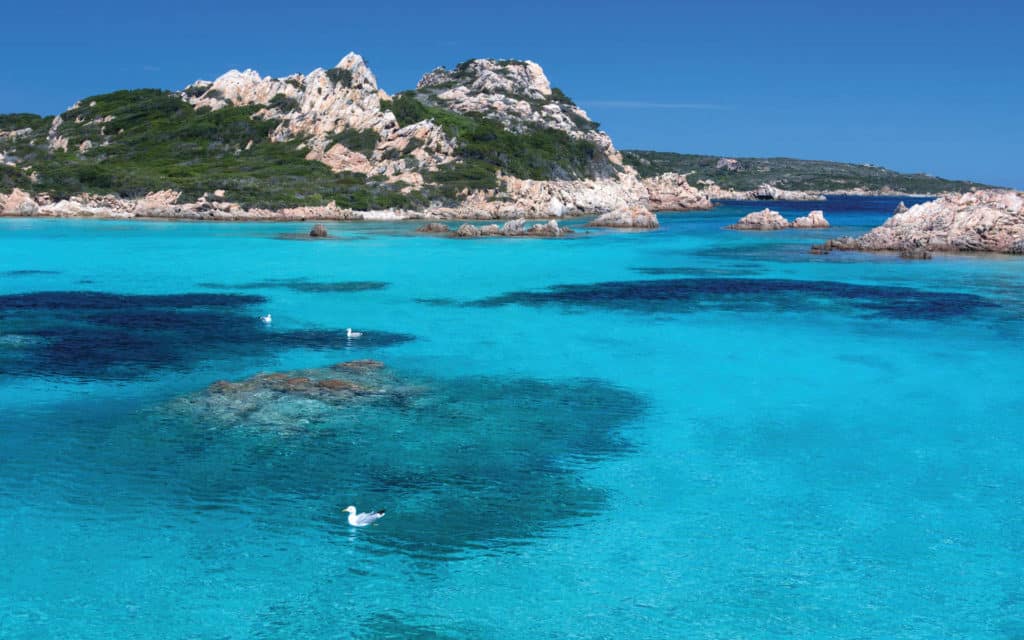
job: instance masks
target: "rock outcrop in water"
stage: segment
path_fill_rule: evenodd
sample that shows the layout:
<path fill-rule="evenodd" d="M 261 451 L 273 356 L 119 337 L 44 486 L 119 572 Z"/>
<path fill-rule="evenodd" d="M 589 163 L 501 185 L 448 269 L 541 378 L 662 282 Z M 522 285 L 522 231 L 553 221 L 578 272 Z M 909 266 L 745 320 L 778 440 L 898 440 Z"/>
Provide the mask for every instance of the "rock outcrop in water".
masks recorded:
<path fill-rule="evenodd" d="M 309 236 L 315 238 L 327 238 L 329 235 L 326 227 L 322 224 L 315 224 L 309 232 Z"/>
<path fill-rule="evenodd" d="M 824 216 L 823 211 L 820 210 L 810 211 L 808 215 L 795 218 L 791 225 L 794 228 L 827 228 L 831 226 Z"/>
<path fill-rule="evenodd" d="M 546 223 L 536 223 L 528 226 L 525 219 L 520 218 L 506 222 L 502 225 L 493 224 L 478 226 L 466 223 L 458 227 L 451 235 L 457 238 L 476 238 L 501 236 L 506 237 L 521 237 L 525 236 L 538 237 L 560 237 L 575 233 L 571 228 L 561 227 L 556 220 L 550 220 Z M 438 232 L 431 229 L 423 232 L 432 233 Z M 438 225 L 448 231 L 447 225 Z M 422 229 L 431 225 L 425 225 Z"/>
<path fill-rule="evenodd" d="M 769 230 L 775 230 L 789 228 L 790 224 L 779 212 L 766 208 L 763 210 L 751 213 L 746 215 L 734 224 L 727 226 L 728 229 L 741 230 L 756 230 L 760 231 Z"/>
<path fill-rule="evenodd" d="M 649 229 L 658 228 L 659 224 L 656 216 L 644 207 L 634 207 L 632 208 L 622 208 L 599 216 L 588 224 L 588 226 L 595 227 Z"/>
<path fill-rule="evenodd" d="M 830 226 L 821 210 L 812 211 L 805 216 L 798 217 L 791 223 L 777 211 L 767 208 L 748 214 L 732 225 L 727 226 L 726 229 L 739 230 L 769 231 L 793 228 L 826 228 Z"/>
<path fill-rule="evenodd" d="M 829 250 L 888 251 L 904 252 L 911 256 L 918 250 L 926 252 L 947 252 L 970 251 L 1024 254 L 1024 193 L 1004 190 L 983 190 L 962 194 L 951 194 L 932 201 L 912 206 L 907 211 L 893 215 L 884 224 L 857 238 L 843 237 L 830 240 L 824 248 Z"/>

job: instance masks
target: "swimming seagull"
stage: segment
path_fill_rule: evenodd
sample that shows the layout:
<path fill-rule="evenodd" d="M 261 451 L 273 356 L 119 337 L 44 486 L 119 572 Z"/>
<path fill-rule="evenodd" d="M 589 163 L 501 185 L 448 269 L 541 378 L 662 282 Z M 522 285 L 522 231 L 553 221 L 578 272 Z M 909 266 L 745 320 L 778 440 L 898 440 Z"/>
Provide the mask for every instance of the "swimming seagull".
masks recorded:
<path fill-rule="evenodd" d="M 268 312 L 268 314 L 259 318 L 264 324 L 271 324 L 272 320 L 272 316 Z"/>
<path fill-rule="evenodd" d="M 368 513 L 357 513 L 356 506 L 348 506 L 343 510 L 349 514 L 347 518 L 348 524 L 354 527 L 363 527 L 371 524 L 384 517 L 386 512 L 384 510 Z"/>
<path fill-rule="evenodd" d="M 361 332 L 356 332 L 351 329 L 352 328 L 347 328 L 346 332 L 347 338 L 351 339 L 360 337 L 364 334 Z"/>

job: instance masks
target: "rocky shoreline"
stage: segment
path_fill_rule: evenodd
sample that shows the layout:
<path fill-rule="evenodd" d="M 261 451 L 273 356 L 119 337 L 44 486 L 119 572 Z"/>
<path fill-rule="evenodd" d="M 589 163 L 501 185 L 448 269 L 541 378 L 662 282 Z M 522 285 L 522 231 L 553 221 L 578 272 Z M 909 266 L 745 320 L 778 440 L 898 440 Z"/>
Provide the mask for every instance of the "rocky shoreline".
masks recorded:
<path fill-rule="evenodd" d="M 205 195 L 194 202 L 181 202 L 181 192 L 167 190 L 148 194 L 142 198 L 127 199 L 109 195 L 80 194 L 66 199 L 55 200 L 46 194 L 33 194 L 17 189 L 8 194 L 0 193 L 0 216 L 127 219 L 138 218 L 223 221 L 312 221 L 466 220 L 501 220 L 561 218 L 597 215 L 591 226 L 650 229 L 659 227 L 655 211 L 707 210 L 714 206 L 709 199 L 687 183 L 684 176 L 668 174 L 641 181 L 633 173 L 626 172 L 612 179 L 563 181 L 522 180 L 505 177 L 502 192 L 471 192 L 456 206 L 431 206 L 422 210 L 394 209 L 361 211 L 329 205 L 277 209 L 247 208 L 226 199 L 221 191 Z"/>
<path fill-rule="evenodd" d="M 993 189 L 960 194 L 949 194 L 932 201 L 908 207 L 901 207 L 882 225 L 859 237 L 839 237 L 811 248 L 813 253 L 827 253 L 832 250 L 847 251 L 884 251 L 899 252 L 904 258 L 927 259 L 932 252 L 987 252 L 1024 255 L 1024 193 L 1006 190 Z"/>

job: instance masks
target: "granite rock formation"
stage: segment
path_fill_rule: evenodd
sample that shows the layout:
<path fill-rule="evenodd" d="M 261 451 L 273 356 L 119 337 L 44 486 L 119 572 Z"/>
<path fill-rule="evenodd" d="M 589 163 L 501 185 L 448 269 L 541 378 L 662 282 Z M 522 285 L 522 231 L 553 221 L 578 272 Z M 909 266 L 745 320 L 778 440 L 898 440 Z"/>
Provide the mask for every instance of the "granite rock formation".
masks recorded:
<path fill-rule="evenodd" d="M 960 194 L 949 194 L 932 201 L 912 206 L 907 211 L 893 215 L 882 225 L 857 238 L 841 237 L 826 243 L 828 250 L 890 251 L 909 252 L 920 250 L 927 252 L 947 252 L 968 251 L 1024 254 L 1024 193 L 992 189 Z"/>

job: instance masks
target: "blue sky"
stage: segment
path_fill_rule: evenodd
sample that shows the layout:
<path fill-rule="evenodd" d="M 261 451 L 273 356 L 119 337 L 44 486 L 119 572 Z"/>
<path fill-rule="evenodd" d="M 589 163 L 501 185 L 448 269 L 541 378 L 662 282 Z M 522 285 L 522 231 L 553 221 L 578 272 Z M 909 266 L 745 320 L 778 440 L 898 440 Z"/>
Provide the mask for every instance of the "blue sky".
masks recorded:
<path fill-rule="evenodd" d="M 246 1 L 152 3 L 94 0 L 87 3 L 59 1 L 44 3 L 11 2 L 4 8 L 4 37 L 0 44 L 0 112 L 57 113 L 85 95 L 132 87 L 180 88 L 196 78 L 213 78 L 229 68 L 253 68 L 264 74 L 282 75 L 334 64 L 351 49 L 364 55 L 387 92 L 411 88 L 425 71 L 472 57 L 529 58 L 541 64 L 551 78 L 609 131 L 617 146 L 733 156 L 784 156 L 875 163 L 898 169 L 1024 188 L 1024 81 L 1024 39 L 1021 34 L 1024 3 L 1008 1 L 848 2 L 808 1 L 626 2 L 378 2 Z"/>

